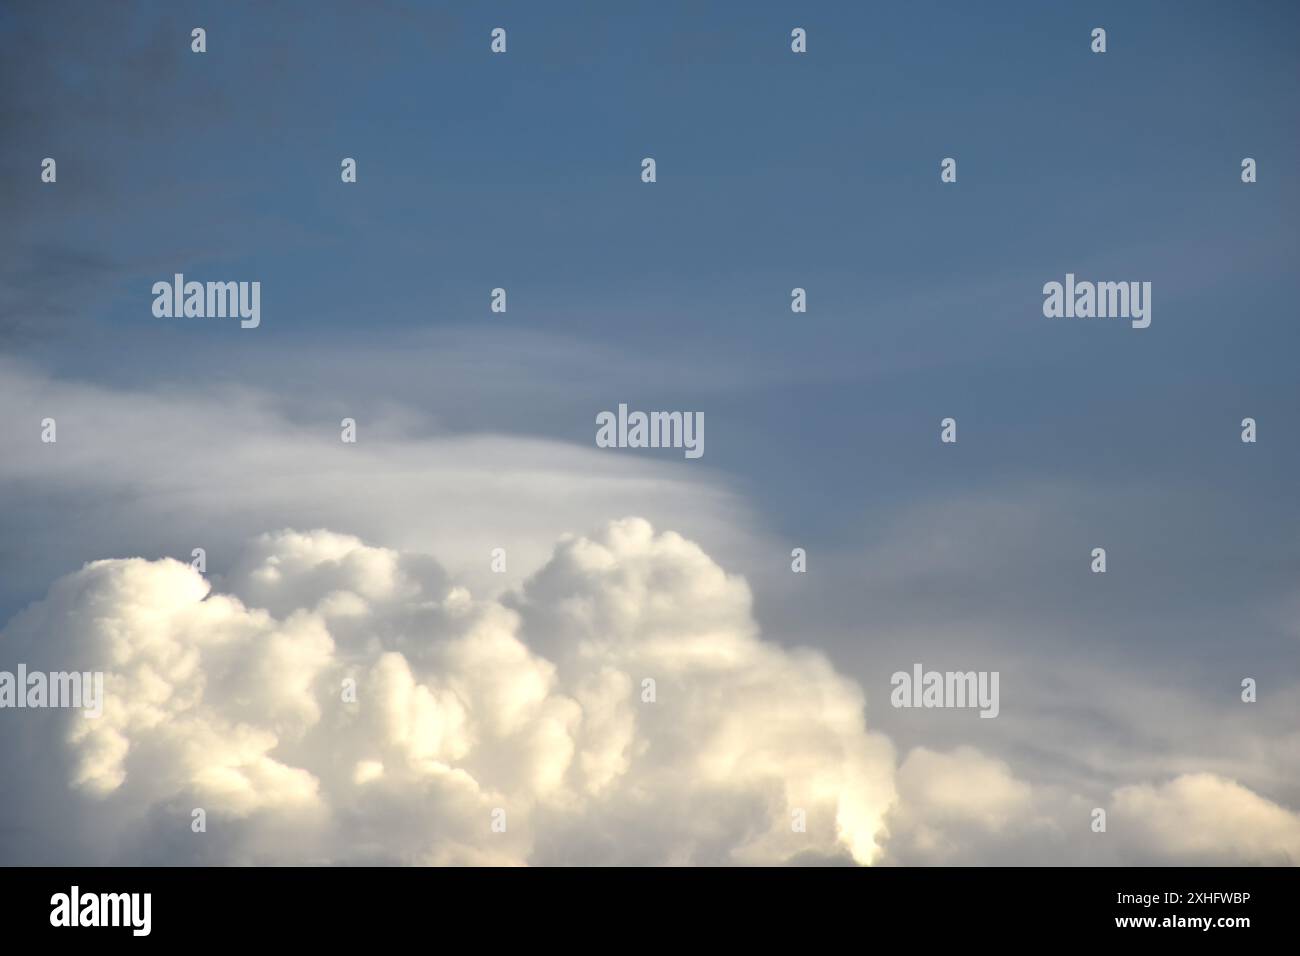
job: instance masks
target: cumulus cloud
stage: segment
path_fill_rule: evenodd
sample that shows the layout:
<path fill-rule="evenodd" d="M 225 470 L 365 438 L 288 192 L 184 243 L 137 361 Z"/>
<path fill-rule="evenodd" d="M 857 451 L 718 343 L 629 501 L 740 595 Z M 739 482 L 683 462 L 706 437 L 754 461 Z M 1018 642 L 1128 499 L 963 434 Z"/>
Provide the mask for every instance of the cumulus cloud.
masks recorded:
<path fill-rule="evenodd" d="M 1183 774 L 1161 785 L 1139 784 L 1119 788 L 1114 795 L 1115 832 L 1133 848 L 1133 857 L 1156 855 L 1184 863 L 1235 865 L 1295 865 L 1300 862 L 1300 816 L 1233 781 L 1212 773 Z"/>
<path fill-rule="evenodd" d="M 541 568 L 504 596 L 477 598 L 424 555 L 368 545 L 354 536 L 325 531 L 265 533 L 249 543 L 218 586 L 178 560 L 102 559 L 62 578 L 0 633 L 0 666 L 105 672 L 106 702 L 98 720 L 67 711 L 7 712 L 0 759 L 23 770 L 0 780 L 10 822 L 0 833 L 0 858 L 10 862 L 550 864 L 1293 862 L 1300 857 L 1300 816 L 1222 775 L 1203 773 L 1120 785 L 1096 802 L 1062 787 L 1021 779 L 1006 762 L 968 746 L 911 749 L 899 766 L 890 739 L 867 728 L 864 693 L 815 650 L 784 648 L 758 635 L 749 587 L 685 537 L 627 518 L 588 536 L 564 536 Z M 1098 803 L 1109 810 L 1110 831 L 1092 834 L 1089 811 Z M 206 811 L 207 832 L 190 830 L 195 808 Z"/>
<path fill-rule="evenodd" d="M 897 782 L 900 799 L 891 812 L 888 823 L 892 836 L 888 849 L 889 862 L 917 865 L 944 864 L 991 864 L 1011 860 L 1048 862 L 1040 858 L 1061 852 L 1064 831 L 1052 814 L 1066 816 L 1072 811 L 1084 820 L 1082 807 L 1054 790 L 1050 794 L 1016 778 L 1010 766 L 969 746 L 960 746 L 946 753 L 919 746 L 909 752 L 899 768 Z"/>
<path fill-rule="evenodd" d="M 217 593 L 194 569 L 173 560 L 100 560 L 63 579 L 5 630 L 1 647 L 36 666 L 104 670 L 108 700 L 98 721 L 69 714 L 47 725 L 65 756 L 63 773 L 87 815 L 107 829 L 96 844 L 106 860 L 149 859 L 157 846 L 192 860 L 239 862 L 557 863 L 778 863 L 804 854 L 869 863 L 878 855 L 883 815 L 894 798 L 892 746 L 865 728 L 863 694 L 814 651 L 786 651 L 757 637 L 748 587 L 683 538 L 632 518 L 560 543 L 551 559 L 509 602 L 476 600 L 424 560 L 326 531 L 273 533 L 255 540 Z M 206 810 L 208 833 L 190 834 L 190 810 Z M 493 832 L 493 811 L 505 811 L 506 832 Z M 791 827 L 796 809 L 806 814 L 806 833 Z M 348 680 L 355 681 L 356 702 L 344 700 Z"/>
<path fill-rule="evenodd" d="M 966 745 L 945 753 L 918 746 L 908 753 L 897 773 L 898 800 L 886 818 L 891 836 L 882 862 L 907 864 L 1164 865 L 1293 865 L 1300 861 L 1300 815 L 1217 773 L 1184 773 L 1163 782 L 1120 785 L 1094 801 L 1054 785 L 1034 784 L 1018 778 L 1007 764 Z M 1106 830 L 1093 831 L 1093 813 L 1098 808 L 1106 811 Z"/>

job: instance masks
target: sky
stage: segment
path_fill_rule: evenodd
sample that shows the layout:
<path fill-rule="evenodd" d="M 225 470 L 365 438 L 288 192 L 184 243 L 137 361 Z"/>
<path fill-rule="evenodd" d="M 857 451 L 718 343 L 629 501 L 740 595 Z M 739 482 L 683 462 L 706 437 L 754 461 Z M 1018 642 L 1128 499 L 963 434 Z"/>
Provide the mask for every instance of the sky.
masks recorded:
<path fill-rule="evenodd" d="M 1293 863 L 1300 859 L 1300 546 L 1296 300 L 1297 9 L 1290 3 L 546 3 L 53 3 L 0 5 L 0 671 L 37 660 L 109 672 L 110 711 L 87 732 L 76 716 L 0 710 L 0 757 L 29 769 L 0 782 L 0 862 L 814 863 Z M 891 707 L 891 675 L 913 667 L 1000 672 L 1000 715 Z M 703 412 L 706 452 L 595 447 L 595 417 L 618 406 Z M 261 323 L 154 316 L 152 283 L 173 277 L 261 282 Z M 1151 323 L 1044 317 L 1042 287 L 1065 278 L 1151 282 Z M 480 825 L 499 805 L 522 821 L 502 835 Z M 362 699 L 339 708 L 337 684 L 351 674 Z M 639 698 L 651 670 L 667 692 L 652 705 Z M 359 423 L 355 446 L 338 441 L 344 416 Z M 197 806 L 212 811 L 207 833 L 189 829 Z M 208 555 L 204 575 L 185 570 L 196 546 Z M 57 443 L 39 441 L 44 417 L 57 419 Z M 507 53 L 490 52 L 493 28 L 507 29 Z M 791 312 L 792 288 L 807 289 L 807 313 Z M 1258 182 L 1241 182 L 1242 158 L 1257 160 Z M 508 290 L 507 313 L 488 308 L 495 287 Z M 941 443 L 940 420 L 952 416 L 959 440 Z M 807 53 L 791 52 L 792 28 L 807 30 Z M 57 182 L 41 182 L 42 158 L 57 159 Z M 357 182 L 340 181 L 342 158 L 357 160 Z M 1242 418 L 1257 420 L 1258 441 L 1241 442 Z"/>

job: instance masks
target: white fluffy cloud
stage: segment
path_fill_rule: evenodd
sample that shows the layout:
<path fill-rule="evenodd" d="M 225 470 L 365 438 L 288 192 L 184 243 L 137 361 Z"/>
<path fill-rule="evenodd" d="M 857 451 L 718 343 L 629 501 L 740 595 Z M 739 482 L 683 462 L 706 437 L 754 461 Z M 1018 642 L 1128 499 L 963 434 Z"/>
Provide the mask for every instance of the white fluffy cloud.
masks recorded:
<path fill-rule="evenodd" d="M 892 837 L 888 847 L 888 862 L 918 865 L 1003 863 L 1013 859 L 1022 862 L 1048 862 L 1051 854 L 1059 856 L 1065 831 L 1054 817 L 1078 816 L 1081 831 L 1086 828 L 1085 810 L 1079 803 L 1056 792 L 1043 792 L 1016 778 L 1008 765 L 967 745 L 945 753 L 918 746 L 909 752 L 899 768 L 897 782 L 900 798 L 887 820 Z"/>
<path fill-rule="evenodd" d="M 1188 773 L 1158 786 L 1147 784 L 1119 787 L 1114 796 L 1115 833 L 1131 845 L 1135 857 L 1157 856 L 1183 863 L 1234 865 L 1300 865 L 1300 816 L 1231 780 L 1213 773 Z"/>
<path fill-rule="evenodd" d="M 908 753 L 897 774 L 898 801 L 885 821 L 891 833 L 885 863 L 987 865 L 992 863 L 1146 865 L 1293 865 L 1300 862 L 1300 815 L 1219 774 L 1203 772 L 1182 774 L 1158 784 L 1146 783 L 1121 785 L 1093 802 L 1055 786 L 1033 785 L 1017 778 L 1006 763 L 964 745 L 944 754 L 920 746 Z M 1106 810 L 1106 830 L 1095 833 L 1092 827 L 1095 808 Z"/>
<path fill-rule="evenodd" d="M 1300 816 L 1221 775 L 1197 773 L 1119 786 L 1097 800 L 1019 778 L 1007 763 L 965 745 L 946 752 L 915 746 L 899 766 L 889 739 L 866 728 L 864 694 L 816 651 L 784 648 L 759 638 L 745 580 L 727 573 L 694 543 L 631 518 L 586 537 L 564 537 L 543 567 L 502 598 L 476 599 L 427 558 L 326 531 L 266 533 L 253 541 L 216 586 L 180 561 L 99 560 L 62 579 L 0 634 L 0 666 L 106 672 L 107 701 L 97 721 L 66 711 L 7 711 L 0 760 L 17 771 L 0 780 L 11 827 L 0 831 L 0 858 L 9 862 L 404 863 L 457 864 L 880 862 L 910 864 L 1018 862 L 1294 862 L 1300 858 Z M 1108 808 L 1109 832 L 1094 835 L 1088 825 L 1094 804 Z M 207 832 L 190 831 L 195 807 L 207 813 Z M 497 811 L 504 812 L 505 832 L 492 829 Z"/>
<path fill-rule="evenodd" d="M 66 775 L 90 817 L 113 829 L 99 843 L 109 859 L 137 859 L 159 840 L 193 859 L 249 862 L 389 860 L 428 863 L 624 862 L 777 862 L 805 854 L 869 862 L 877 855 L 882 819 L 893 798 L 893 748 L 864 727 L 862 693 L 815 652 L 787 652 L 757 638 L 747 588 L 683 538 L 630 518 L 591 537 L 562 540 L 551 560 L 510 603 L 476 601 L 420 560 L 331 532 L 282 532 L 257 539 L 217 594 L 197 572 L 177 561 L 100 560 L 63 579 L 4 632 L 2 647 L 27 656 L 30 665 L 106 671 L 108 700 L 98 721 L 67 714 L 56 724 L 67 756 Z M 190 809 L 207 811 L 208 833 L 190 834 Z M 505 810 L 506 832 L 492 831 L 492 812 Z M 790 826 L 795 809 L 806 812 L 806 834 Z M 342 700 L 346 679 L 356 680 L 356 703 Z M 655 681 L 655 701 L 643 701 L 646 679 Z"/>

